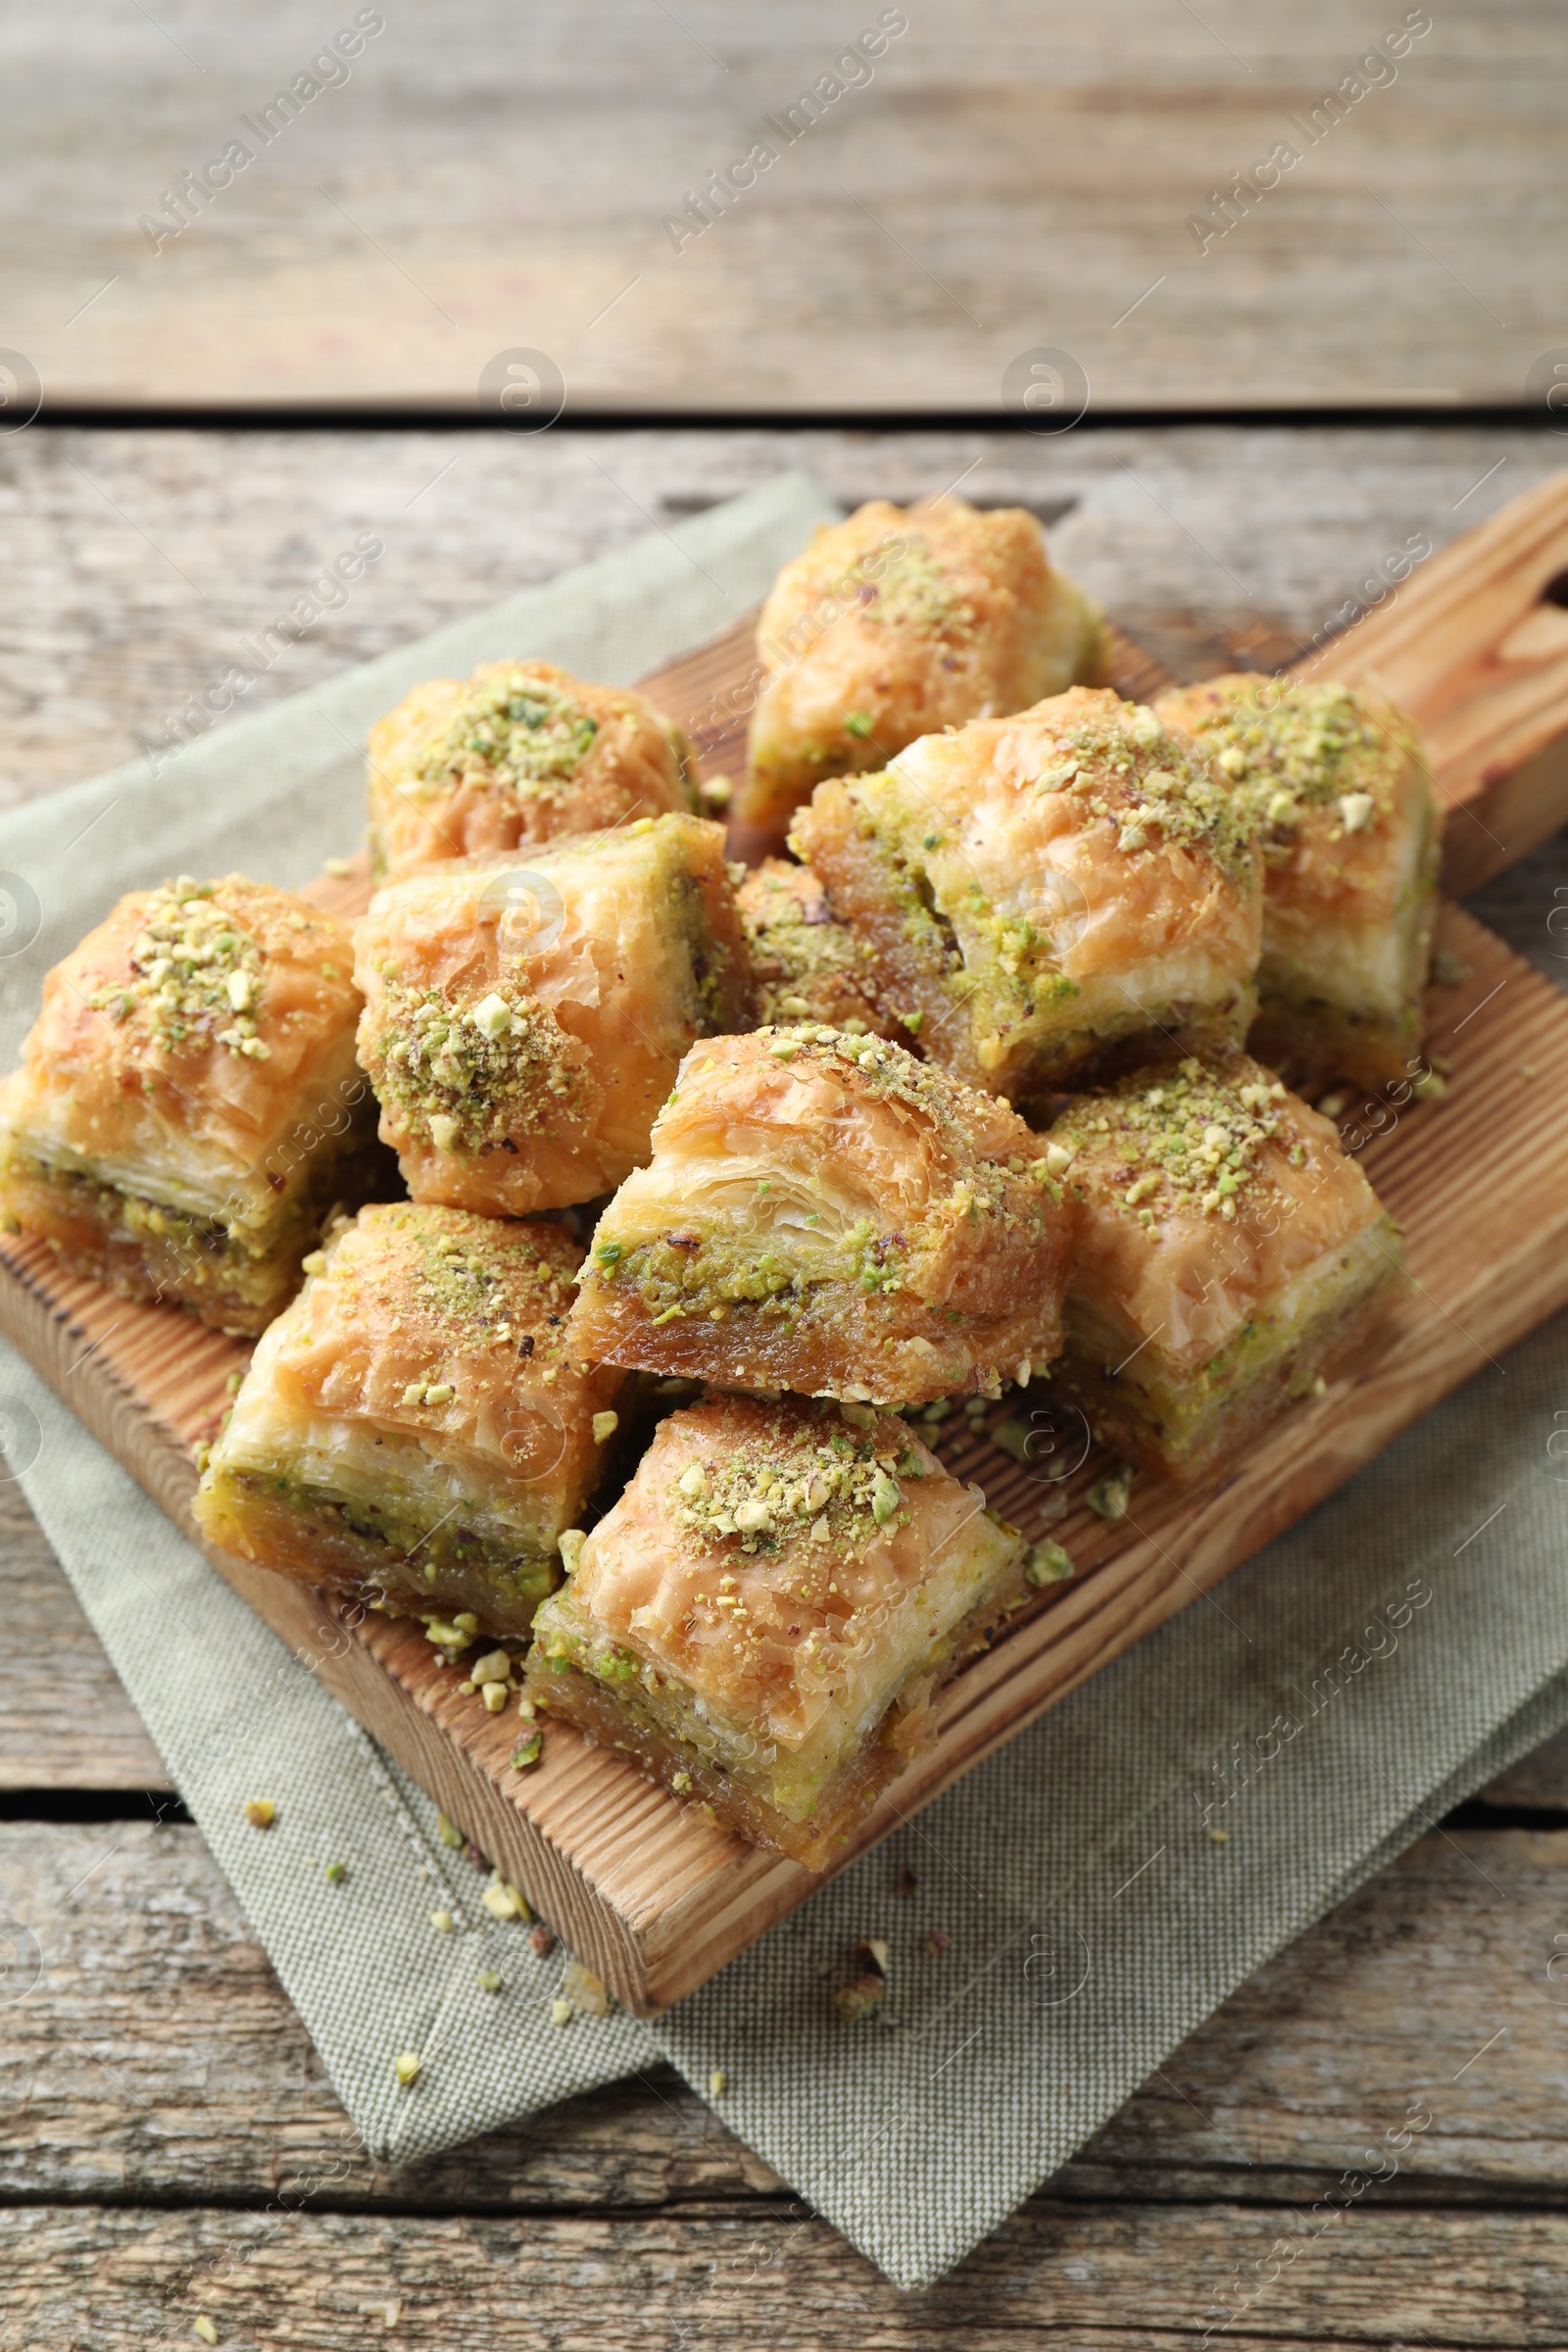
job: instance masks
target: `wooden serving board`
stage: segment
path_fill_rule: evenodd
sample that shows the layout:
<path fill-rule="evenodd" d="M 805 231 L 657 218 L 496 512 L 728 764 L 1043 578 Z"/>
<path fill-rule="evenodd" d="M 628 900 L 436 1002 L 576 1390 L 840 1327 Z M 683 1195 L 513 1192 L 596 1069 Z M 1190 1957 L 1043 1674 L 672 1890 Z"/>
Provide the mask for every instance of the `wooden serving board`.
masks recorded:
<path fill-rule="evenodd" d="M 1376 1361 L 1286 1417 L 1234 1475 L 1182 1498 L 1140 1480 L 1126 1520 L 1106 1526 L 1083 1500 L 1106 1461 L 1042 1394 L 997 1405 L 986 1419 L 1030 1421 L 1034 1460 L 1019 1463 L 958 1414 L 939 1432 L 938 1451 L 1032 1536 L 1049 1525 L 1075 1558 L 1075 1579 L 1042 1593 L 944 1694 L 937 1744 L 889 1791 L 843 1861 L 853 1859 L 1152 1627 L 1201 1594 L 1568 1298 L 1568 1195 L 1554 1178 L 1568 1146 L 1568 1003 L 1477 922 L 1446 907 L 1439 934 L 1467 976 L 1432 991 L 1430 1052 L 1451 1061 L 1449 1100 L 1431 1105 L 1348 1102 L 1346 1129 L 1365 1143 L 1367 1172 L 1405 1228 L 1411 1282 L 1390 1317 Z M 213 1551 L 215 1565 L 635 2013 L 649 2015 L 692 1990 L 801 1902 L 819 1882 L 796 1863 L 749 1847 L 565 1725 L 547 1724 L 541 1761 L 525 1774 L 510 1769 L 518 1724 L 461 1694 L 462 1669 L 439 1666 L 417 1625 L 358 1614 L 340 1600 Z M 0 1328 L 193 1541 L 194 1446 L 214 1434 L 247 1350 L 171 1308 L 135 1305 L 62 1272 L 45 1245 L 0 1242 Z M 1568 814 L 1568 750 L 1547 727 L 1568 728 L 1568 655 L 1540 648 L 1523 662 L 1534 683 L 1508 742 L 1536 771 L 1507 846 L 1516 855 Z M 697 729 L 706 773 L 739 768 L 746 721 L 715 718 L 714 699 L 745 678 L 753 662 L 750 621 L 644 683 L 665 710 Z M 1463 611 L 1437 558 L 1394 612 L 1373 615 L 1341 641 L 1345 660 L 1434 593 L 1449 633 L 1448 669 L 1430 671 L 1435 698 L 1467 658 L 1481 697 L 1501 692 L 1508 657 L 1484 636 L 1517 632 L 1520 592 L 1497 577 L 1483 595 L 1468 656 L 1457 645 Z M 1531 580 L 1548 559 L 1568 565 L 1568 485 L 1555 485 L 1525 536 Z M 1116 632 L 1113 668 L 1120 690 L 1145 700 L 1170 681 L 1140 648 Z M 1452 790 L 1486 823 L 1510 779 L 1473 758 Z M 352 911 L 368 889 L 363 871 L 317 887 L 319 902 Z M 1454 742 L 1480 740 L 1451 697 L 1443 706 Z"/>
<path fill-rule="evenodd" d="M 1568 817 L 1568 473 L 1561 473 L 1522 495 L 1490 519 L 1430 558 L 1351 627 L 1295 664 L 1297 674 L 1378 685 L 1417 720 L 1425 734 L 1438 790 L 1447 809 L 1443 884 L 1451 897 L 1462 898 L 1556 830 Z"/>

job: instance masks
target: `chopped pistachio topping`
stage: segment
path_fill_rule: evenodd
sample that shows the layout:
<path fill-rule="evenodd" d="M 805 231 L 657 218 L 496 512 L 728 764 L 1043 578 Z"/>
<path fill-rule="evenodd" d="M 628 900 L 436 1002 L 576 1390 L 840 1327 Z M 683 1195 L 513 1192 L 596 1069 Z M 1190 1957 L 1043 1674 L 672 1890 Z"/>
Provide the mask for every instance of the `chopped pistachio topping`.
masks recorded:
<path fill-rule="evenodd" d="M 1041 793 L 1069 794 L 1090 812 L 1115 826 L 1118 847 L 1129 855 L 1166 843 L 1179 843 L 1209 855 L 1237 887 L 1247 888 L 1252 875 L 1251 821 L 1213 774 L 1202 753 L 1180 731 L 1166 727 L 1152 710 L 1134 704 L 1109 716 L 1092 715 L 1059 728 L 1033 786 Z"/>
<path fill-rule="evenodd" d="M 1398 774 L 1413 747 L 1403 733 L 1378 720 L 1366 698 L 1339 683 L 1281 683 L 1263 678 L 1225 684 L 1210 707 L 1183 708 L 1182 724 L 1193 732 L 1231 786 L 1240 805 L 1264 834 L 1266 851 L 1289 856 L 1296 830 L 1308 810 L 1334 808 L 1343 832 L 1359 833 L 1390 808 Z"/>
<path fill-rule="evenodd" d="M 416 771 L 416 782 L 429 790 L 440 790 L 462 778 L 480 777 L 528 798 L 573 777 L 595 741 L 600 723 L 575 697 L 518 667 L 492 670 L 468 687 L 440 736 L 431 744 Z"/>
<path fill-rule="evenodd" d="M 835 1992 L 834 2003 L 840 2017 L 846 2023 L 859 2022 L 874 2012 L 885 1998 L 886 1980 L 880 1972 L 871 1969 Z"/>
<path fill-rule="evenodd" d="M 1074 1562 L 1063 1545 L 1052 1539 L 1043 1539 L 1030 1544 L 1025 1554 L 1024 1577 L 1030 1587 L 1037 1588 L 1071 1578 L 1074 1573 Z"/>
<path fill-rule="evenodd" d="M 1292 1134 L 1279 1111 L 1287 1093 L 1281 1081 L 1264 1077 L 1235 1081 L 1190 1057 L 1171 1070 L 1139 1073 L 1105 1095 L 1080 1097 L 1052 1131 L 1054 1149 L 1067 1153 L 1068 1181 L 1083 1189 L 1092 1172 L 1097 1191 L 1106 1188 L 1147 1224 L 1162 1213 L 1218 1215 L 1231 1222 L 1246 1192 L 1259 1181 L 1262 1148 Z"/>
<path fill-rule="evenodd" d="M 398 2082 L 406 2087 L 412 2084 L 420 2072 L 421 2060 L 418 2052 L 407 2051 L 398 2055 L 394 2062 L 394 2071 Z"/>
<path fill-rule="evenodd" d="M 380 972 L 381 990 L 369 1043 L 370 1073 L 376 1092 L 407 1137 L 445 1152 L 474 1152 L 503 1145 L 511 1138 L 551 1128 L 575 1107 L 581 1082 L 570 1042 L 554 1014 L 514 978 L 471 1003 L 434 987 L 409 988 L 390 963 Z"/>
<path fill-rule="evenodd" d="M 978 616 L 926 536 L 913 530 L 905 534 L 901 552 L 891 555 L 878 581 L 864 583 L 870 591 L 858 608 L 863 618 L 956 639 L 972 634 Z"/>
<path fill-rule="evenodd" d="M 1085 1499 L 1095 1512 L 1109 1523 L 1118 1522 L 1127 1515 L 1134 1473 L 1131 1466 L 1124 1463 L 1095 1481 L 1088 1490 Z"/>
<path fill-rule="evenodd" d="M 276 1817 L 276 1806 L 273 1800 L 267 1798 L 254 1798 L 246 1801 L 243 1808 L 246 1818 L 252 1826 L 264 1830 L 271 1827 Z"/>
<path fill-rule="evenodd" d="M 720 1463 L 690 1463 L 667 1483 L 666 1505 L 672 1526 L 694 1550 L 704 1553 L 729 1544 L 745 1555 L 775 1555 L 792 1543 L 808 1544 L 825 1566 L 862 1551 L 882 1529 L 901 1522 L 906 1510 L 899 1477 L 904 1449 L 882 1444 L 875 1425 L 867 1432 L 828 1422 L 819 1444 L 813 1428 L 779 1419 L 765 1437 L 728 1451 Z M 737 1596 L 726 1604 L 743 1612 L 745 1603 Z M 909 1458 L 922 1470 L 924 1465 L 909 1447 Z M 722 1592 L 714 1605 L 726 1605 Z"/>
<path fill-rule="evenodd" d="M 256 1014 L 265 989 L 266 956 L 258 941 L 239 926 L 219 896 L 220 886 L 180 878 L 149 894 L 142 926 L 130 949 L 128 978 L 102 986 L 87 1001 L 119 1025 L 140 1012 L 148 1023 L 155 1043 L 163 1052 L 215 1045 L 253 1060 L 269 1057 L 270 1048 L 257 1035 Z"/>

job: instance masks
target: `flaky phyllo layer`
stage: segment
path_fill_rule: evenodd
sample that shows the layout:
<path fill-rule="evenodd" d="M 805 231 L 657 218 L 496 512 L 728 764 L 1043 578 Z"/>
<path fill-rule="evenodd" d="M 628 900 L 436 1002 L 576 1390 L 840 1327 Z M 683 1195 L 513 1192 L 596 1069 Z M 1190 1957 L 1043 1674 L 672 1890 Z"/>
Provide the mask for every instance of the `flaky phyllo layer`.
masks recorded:
<path fill-rule="evenodd" d="M 987 719 L 913 744 L 882 774 L 823 785 L 796 820 L 791 842 L 823 879 L 835 906 L 873 946 L 877 1002 L 916 1033 L 923 1051 L 965 1082 L 1024 1102 L 1067 1081 L 1112 1049 L 1145 1035 L 1240 1040 L 1251 1015 L 1262 913 L 1259 854 L 1250 825 L 1191 741 L 1110 692 L 1077 688 L 1007 719 Z"/>
<path fill-rule="evenodd" d="M 780 836 L 790 814 L 824 777 L 881 767 L 907 743 L 989 712 L 1018 710 L 1099 672 L 1103 631 L 1097 607 L 1050 563 L 1040 522 L 1024 509 L 978 511 L 949 496 L 906 511 L 883 501 L 870 502 L 842 523 L 819 528 L 807 552 L 781 571 L 762 613 L 758 642 L 769 678 L 751 724 L 747 775 L 737 809 L 743 822 Z"/>
<path fill-rule="evenodd" d="M 372 862 L 378 880 L 455 858 L 500 853 L 693 807 L 687 747 L 679 729 L 635 690 L 586 682 L 544 661 L 485 663 L 466 681 L 443 678 L 423 682 L 369 731 L 368 784 Z"/>
<path fill-rule="evenodd" d="M 382 1105 L 381 1126 L 415 1198 L 512 1216 L 590 1199 L 614 1187 L 646 1156 L 653 1120 L 692 1041 L 715 1030 L 745 1025 L 752 1005 L 747 956 L 717 824 L 674 814 L 538 849 L 527 863 L 474 859 L 415 874 L 379 893 L 355 932 L 356 973 L 367 999 L 359 1051 Z"/>
<path fill-rule="evenodd" d="M 573 1523 L 602 1470 L 619 1374 L 582 1369 L 565 1344 L 565 1322 L 579 1250 L 561 1227 L 520 1225 L 406 1203 L 368 1209 L 328 1245 L 298 1299 L 265 1334 L 203 1475 L 197 1516 L 214 1542 L 293 1574 L 380 1587 L 397 1599 L 436 1608 L 467 1607 L 495 1632 L 524 1631 L 535 1599 L 555 1582 L 560 1534 Z"/>
<path fill-rule="evenodd" d="M 1421 1004 L 1436 908 L 1443 816 L 1414 726 L 1384 696 L 1332 683 L 1297 683 L 1237 673 L 1162 697 L 1160 715 L 1193 735 L 1258 832 L 1264 855 L 1265 894 L 1256 1050 L 1310 1084 L 1341 1075 L 1373 1086 L 1404 1072 L 1421 1040 Z"/>
<path fill-rule="evenodd" d="M 180 881 L 128 896 L 45 980 L 41 1013 L 0 1097 L 0 1208 L 20 1229 L 46 1235 L 72 1265 L 134 1295 L 175 1298 L 217 1322 L 256 1331 L 297 1284 L 300 1260 L 333 1200 L 359 1197 L 374 1106 L 353 1054 L 359 1001 L 346 930 L 292 895 L 232 876 L 215 884 Z"/>
<path fill-rule="evenodd" d="M 629 1177 L 600 1220 L 583 1272 L 572 1333 L 585 1357 L 705 1377 L 723 1385 L 905 1403 L 958 1391 L 995 1388 L 1022 1364 L 1044 1365 L 1059 1348 L 1059 1303 L 1069 1247 L 1068 1220 L 1030 1128 L 995 1099 L 973 1094 L 885 1040 L 803 1026 L 710 1041 L 692 1052 L 654 1131 L 652 1162 Z"/>
<path fill-rule="evenodd" d="M 1080 1097 L 1052 1129 L 1047 1158 L 1079 1207 L 1079 1236 L 1067 1300 L 1067 1353 L 1055 1383 L 1081 1404 L 1098 1436 L 1163 1472 L 1196 1478 L 1292 1395 L 1303 1393 L 1388 1292 L 1400 1262 L 1397 1233 L 1355 1161 L 1343 1152 L 1332 1125 L 1290 1094 L 1272 1072 L 1242 1054 L 1168 1061 L 1134 1073 L 1104 1093 Z"/>
<path fill-rule="evenodd" d="M 699 1792 L 743 1832 L 819 1865 L 927 1733 L 930 1696 L 990 1620 L 1021 1592 L 1022 1539 L 986 1513 L 979 1491 L 959 1486 L 899 1419 L 852 1406 L 840 1411 L 725 1398 L 664 1420 L 631 1486 L 583 1544 L 573 1576 L 539 1613 L 528 1675 L 547 1704 L 606 1739 L 624 1739 L 642 1762 L 678 1790 Z"/>

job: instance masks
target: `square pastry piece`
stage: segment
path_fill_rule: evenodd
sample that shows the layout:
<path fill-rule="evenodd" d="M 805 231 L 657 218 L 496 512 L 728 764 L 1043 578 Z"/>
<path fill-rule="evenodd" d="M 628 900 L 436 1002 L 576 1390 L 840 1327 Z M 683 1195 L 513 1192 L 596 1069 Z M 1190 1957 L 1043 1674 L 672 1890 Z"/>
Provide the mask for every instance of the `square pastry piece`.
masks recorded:
<path fill-rule="evenodd" d="M 572 1575 L 538 1614 L 526 1682 L 550 1712 L 631 1753 L 644 1770 L 677 1792 L 701 1798 L 743 1836 L 819 1869 L 833 1861 L 877 1795 L 933 1733 L 932 1696 L 1023 1592 L 1024 1539 L 986 1511 L 979 1488 L 960 1486 L 896 1416 L 725 1398 L 664 1419 L 630 1487 L 584 1542 Z"/>
<path fill-rule="evenodd" d="M 792 812 L 824 777 L 881 767 L 910 741 L 988 712 L 1015 710 L 1099 673 L 1103 632 L 1097 607 L 1050 563 L 1040 523 L 1024 509 L 979 512 L 952 496 L 906 511 L 884 501 L 868 503 L 843 523 L 819 528 L 808 550 L 781 571 L 760 617 L 758 646 L 769 677 L 751 723 L 747 779 L 735 807 L 738 821 L 780 839 Z"/>
<path fill-rule="evenodd" d="M 1040 1156 L 1044 1145 L 1015 1113 L 881 1039 L 803 1027 L 711 1040 L 692 1052 L 653 1133 L 653 1161 L 629 1177 L 600 1219 L 580 1280 L 572 1342 L 583 1358 L 704 1378 L 728 1389 L 779 1390 L 886 1403 L 927 1401 L 956 1391 L 986 1391 L 1046 1364 L 1060 1348 L 1060 1302 L 1071 1246 L 1071 1218 Z"/>
<path fill-rule="evenodd" d="M 1081 1407 L 1095 1435 L 1130 1460 L 1187 1484 L 1234 1461 L 1266 1423 L 1348 1356 L 1380 1309 L 1399 1263 L 1398 1230 L 1329 1122 L 1290 1094 L 1270 1070 L 1238 1054 L 1167 1062 L 1127 1076 L 1106 1094 L 1081 1096 L 1051 1131 L 1047 1159 L 1080 1206 L 1081 1221 L 1066 1306 L 1067 1353 L 1052 1378 L 1057 1391 Z"/>
<path fill-rule="evenodd" d="M 1241 674 L 1211 679 L 1160 698 L 1160 716 L 1193 734 L 1257 824 L 1263 850 L 1265 884 L 1258 1020 L 1250 1039 L 1255 1053 L 1308 1089 L 1339 1077 L 1372 1088 L 1409 1073 L 1422 1041 L 1422 1000 L 1436 910 L 1442 818 L 1416 727 L 1385 697 L 1332 683 L 1298 683 Z"/>
<path fill-rule="evenodd" d="M 762 1024 L 812 1022 L 850 1031 L 870 1031 L 911 1043 L 898 1023 L 880 1012 L 873 997 L 872 948 L 836 917 L 820 882 L 808 866 L 771 857 L 747 874 L 737 891 L 737 904 L 750 950 L 759 1019 Z"/>
<path fill-rule="evenodd" d="M 1110 691 L 1076 688 L 1010 718 L 988 719 L 910 745 L 884 774 L 823 784 L 796 820 L 791 843 L 821 877 L 837 912 L 871 944 L 879 1004 L 917 1034 L 923 1050 L 963 1081 L 1022 1101 L 1044 1096 L 1114 1050 L 1175 1034 L 1185 1042 L 1242 1039 L 1251 1016 L 1262 914 L 1260 862 L 1248 818 L 1190 739 Z"/>
<path fill-rule="evenodd" d="M 214 884 L 183 879 L 130 895 L 44 980 L 42 1011 L 24 1043 L 23 1066 L 0 1087 L 0 1213 L 10 1230 L 46 1237 L 72 1271 L 100 1278 L 127 1297 L 178 1302 L 231 1333 L 259 1333 L 298 1287 L 301 1265 L 334 1202 L 362 1200 L 385 1163 L 373 1141 L 373 1102 L 353 1054 L 360 1001 L 347 929 L 293 895 L 232 875 Z"/>
<path fill-rule="evenodd" d="M 203 1473 L 195 1508 L 203 1532 L 219 1546 L 306 1582 L 371 1590 L 401 1612 L 446 1620 L 463 1610 L 493 1635 L 521 1635 L 560 1575 L 559 1537 L 576 1521 L 603 1469 L 620 1375 L 580 1367 L 565 1339 L 578 1247 L 551 1222 L 510 1223 L 404 1202 L 368 1208 L 329 1241 L 299 1297 L 263 1338 Z"/>
<path fill-rule="evenodd" d="M 750 1019 L 751 979 L 719 825 L 674 814 L 536 850 L 527 865 L 512 860 L 467 861 L 409 876 L 381 891 L 355 930 L 357 976 L 367 999 L 358 1049 L 382 1105 L 381 1135 L 396 1151 L 412 1197 L 502 1216 L 573 1203 L 610 1191 L 647 1155 L 653 1121 L 693 1040 Z"/>
<path fill-rule="evenodd" d="M 548 662 L 520 661 L 485 664 L 466 681 L 445 678 L 424 682 L 369 730 L 368 790 L 371 863 L 378 879 L 456 858 L 512 851 L 555 836 L 592 831 L 644 815 L 693 808 L 686 745 L 679 728 L 632 689 L 586 683 Z"/>

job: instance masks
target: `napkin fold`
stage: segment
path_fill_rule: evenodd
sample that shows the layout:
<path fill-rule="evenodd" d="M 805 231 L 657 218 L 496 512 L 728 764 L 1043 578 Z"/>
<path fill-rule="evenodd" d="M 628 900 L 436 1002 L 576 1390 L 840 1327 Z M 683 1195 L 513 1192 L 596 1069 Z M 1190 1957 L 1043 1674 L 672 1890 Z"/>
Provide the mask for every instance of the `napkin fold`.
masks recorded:
<path fill-rule="evenodd" d="M 675 2009 L 647 2026 L 615 2010 L 561 2018 L 570 1957 L 485 1909 L 485 1880 L 447 1839 L 435 1810 L 14 1353 L 0 1348 L 0 1424 L 9 1462 L 375 2159 L 403 2166 L 665 2056 L 782 2177 L 902 2287 L 931 2283 L 1069 2157 L 1236 1985 L 1469 1793 L 1568 1722 L 1568 1471 L 1549 1445 L 1568 1390 L 1568 1318 L 1559 1318 L 1431 1414 L 1296 1528 L 1069 1697 Z M 627 682 L 740 617 L 833 507 L 806 476 L 792 474 L 192 744 L 156 772 L 142 760 L 0 817 L 0 888 L 20 912 L 0 952 L 0 1054 L 14 1062 L 45 971 L 128 888 L 179 871 L 242 870 L 298 885 L 359 838 L 365 727 L 420 678 L 520 651 Z M 846 2025 L 832 1998 L 871 1937 L 889 1946 L 887 1997 L 867 2020 Z M 243 1809 L 262 1796 L 277 1808 L 265 1831 Z M 796 2219 L 766 2225 L 782 2255 Z"/>

